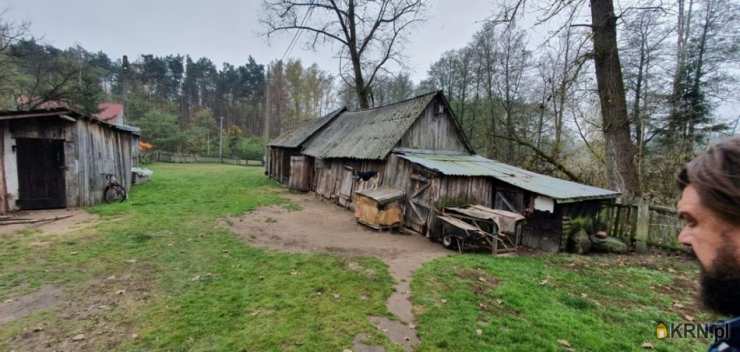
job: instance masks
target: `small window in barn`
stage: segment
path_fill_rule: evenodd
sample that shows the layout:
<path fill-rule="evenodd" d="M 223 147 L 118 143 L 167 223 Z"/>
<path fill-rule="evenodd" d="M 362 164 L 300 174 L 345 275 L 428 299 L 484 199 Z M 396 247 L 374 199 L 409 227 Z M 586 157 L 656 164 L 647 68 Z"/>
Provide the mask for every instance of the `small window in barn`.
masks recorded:
<path fill-rule="evenodd" d="M 438 103 L 437 106 L 437 115 L 443 115 L 445 113 L 445 109 L 444 104 Z"/>
<path fill-rule="evenodd" d="M 315 160 L 315 164 L 314 164 L 316 169 L 320 169 L 325 168 L 325 164 L 323 159 L 317 158 Z"/>

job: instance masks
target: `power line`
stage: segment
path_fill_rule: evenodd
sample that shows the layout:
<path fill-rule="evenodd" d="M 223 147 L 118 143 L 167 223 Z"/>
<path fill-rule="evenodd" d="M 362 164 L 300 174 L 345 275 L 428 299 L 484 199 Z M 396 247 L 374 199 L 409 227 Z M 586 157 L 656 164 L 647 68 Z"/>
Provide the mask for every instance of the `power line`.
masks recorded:
<path fill-rule="evenodd" d="M 283 54 L 281 58 L 282 62 L 288 54 L 294 47 L 297 40 L 300 36 L 301 34 L 302 28 L 298 28 L 294 36 L 286 49 Z M 301 22 L 300 27 L 303 27 L 313 8 L 311 5 L 313 5 L 314 0 L 309 1 L 309 7 L 304 16 Z"/>

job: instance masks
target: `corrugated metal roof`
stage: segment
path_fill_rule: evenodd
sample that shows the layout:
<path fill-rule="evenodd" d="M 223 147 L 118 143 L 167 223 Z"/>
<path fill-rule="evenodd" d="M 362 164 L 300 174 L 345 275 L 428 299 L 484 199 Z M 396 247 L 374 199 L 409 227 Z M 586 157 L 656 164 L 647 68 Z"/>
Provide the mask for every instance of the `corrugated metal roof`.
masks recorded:
<path fill-rule="evenodd" d="M 324 126 L 331 121 L 337 116 L 347 109 L 343 106 L 342 108 L 335 110 L 324 116 L 318 119 L 312 120 L 309 121 L 295 129 L 282 134 L 271 141 L 267 146 L 273 146 L 291 148 L 297 148 Z"/>
<path fill-rule="evenodd" d="M 455 176 L 474 176 L 491 177 L 525 190 L 552 198 L 561 203 L 590 199 L 605 199 L 617 197 L 620 193 L 604 189 L 540 174 L 486 158 L 479 155 L 444 155 L 406 152 L 398 155 L 399 157 L 446 175 Z"/>
<path fill-rule="evenodd" d="M 433 92 L 400 102 L 373 109 L 351 112 L 344 112 L 306 144 L 304 148 L 304 154 L 322 158 L 347 158 L 376 160 L 385 158 L 439 92 Z"/>

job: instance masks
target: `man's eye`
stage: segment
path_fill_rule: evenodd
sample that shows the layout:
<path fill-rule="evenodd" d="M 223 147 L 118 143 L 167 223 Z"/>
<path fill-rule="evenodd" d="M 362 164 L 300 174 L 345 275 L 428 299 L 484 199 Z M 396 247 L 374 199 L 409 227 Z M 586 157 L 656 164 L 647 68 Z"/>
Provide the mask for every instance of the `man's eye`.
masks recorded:
<path fill-rule="evenodd" d="M 697 224 L 696 223 L 693 219 L 689 219 L 682 217 L 679 219 L 682 227 L 693 227 Z"/>

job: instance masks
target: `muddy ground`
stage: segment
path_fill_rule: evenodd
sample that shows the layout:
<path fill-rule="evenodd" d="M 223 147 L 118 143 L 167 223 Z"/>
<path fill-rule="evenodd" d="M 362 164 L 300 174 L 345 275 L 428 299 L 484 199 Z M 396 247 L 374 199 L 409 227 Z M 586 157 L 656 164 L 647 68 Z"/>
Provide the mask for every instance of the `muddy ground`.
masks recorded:
<path fill-rule="evenodd" d="M 394 232 L 377 232 L 357 223 L 352 212 L 319 198 L 313 194 L 286 193 L 282 194 L 302 209 L 292 210 L 277 206 L 261 208 L 242 216 L 229 218 L 226 222 L 234 232 L 251 244 L 262 247 L 292 252 L 322 252 L 352 256 L 372 256 L 381 259 L 389 266 L 389 270 L 396 282 L 395 290 L 387 302 L 387 309 L 397 317 L 398 321 L 390 320 L 383 317 L 371 317 L 370 321 L 393 341 L 410 351 L 419 342 L 415 332 L 414 317 L 410 300 L 410 283 L 412 274 L 424 263 L 433 259 L 455 253 L 418 235 L 407 235 Z M 367 346 L 366 351 L 376 351 L 377 347 Z"/>

